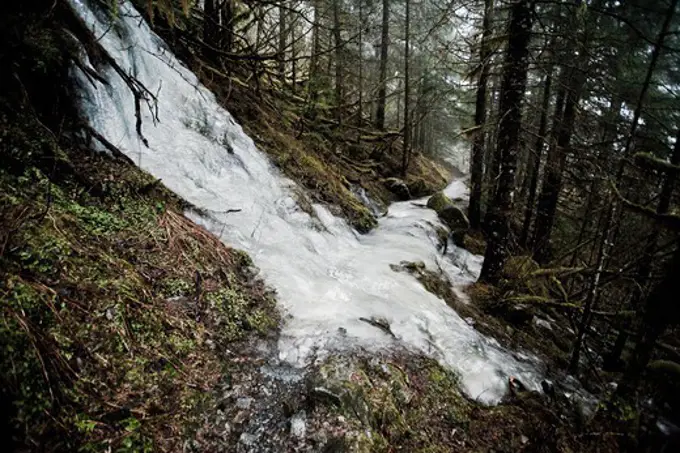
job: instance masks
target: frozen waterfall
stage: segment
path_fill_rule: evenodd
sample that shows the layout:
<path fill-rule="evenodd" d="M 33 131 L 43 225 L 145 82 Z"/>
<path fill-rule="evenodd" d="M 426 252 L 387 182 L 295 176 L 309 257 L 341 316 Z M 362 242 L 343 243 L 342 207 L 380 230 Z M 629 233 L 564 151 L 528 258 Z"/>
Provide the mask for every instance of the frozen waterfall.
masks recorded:
<path fill-rule="evenodd" d="M 433 226 L 439 223 L 434 212 L 408 202 L 394 203 L 373 232 L 360 236 L 342 219 L 335 217 L 324 206 L 314 206 L 318 219 L 314 219 L 297 207 L 293 194 L 294 183 L 282 175 L 244 132 L 228 112 L 219 106 L 210 92 L 173 55 L 128 2 L 121 5 L 115 26 L 110 26 L 108 17 L 93 11 L 81 0 L 70 0 L 116 62 L 158 96 L 158 118 L 142 104 L 143 130 L 149 146 L 143 145 L 135 129 L 135 105 L 133 95 L 116 71 L 107 71 L 108 86 L 89 79 L 76 68 L 73 74 L 81 79 L 84 88 L 82 104 L 94 129 L 180 196 L 210 214 L 186 213 L 228 244 L 249 252 L 266 282 L 277 290 L 279 304 L 286 315 L 279 346 L 280 359 L 301 366 L 311 357 L 346 349 L 387 350 L 396 344 L 428 354 L 459 373 L 466 393 L 482 402 L 495 403 L 504 394 L 508 375 L 516 375 L 530 385 L 537 385 L 536 363 L 522 360 L 480 334 L 437 297 L 426 291 L 413 276 L 392 271 L 390 264 L 422 260 L 430 269 L 440 264 L 458 287 L 473 281 L 479 273 L 481 258 L 457 249 L 455 262 L 438 257 Z M 358 319 L 374 317 L 387 318 L 396 339 Z M 450 196 L 465 196 L 466 186 L 459 180 L 446 189 Z M 239 213 L 219 214 L 238 207 Z"/>

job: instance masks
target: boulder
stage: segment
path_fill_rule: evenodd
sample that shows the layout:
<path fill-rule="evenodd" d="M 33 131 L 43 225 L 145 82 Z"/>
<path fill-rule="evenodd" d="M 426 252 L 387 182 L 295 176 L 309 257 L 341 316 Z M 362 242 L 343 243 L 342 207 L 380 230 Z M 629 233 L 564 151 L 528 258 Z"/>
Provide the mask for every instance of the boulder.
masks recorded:
<path fill-rule="evenodd" d="M 388 178 L 383 181 L 384 186 L 400 200 L 402 201 L 411 200 L 411 194 L 408 186 L 403 180 L 396 178 Z"/>
<path fill-rule="evenodd" d="M 454 205 L 453 201 L 442 192 L 438 192 L 428 199 L 427 207 L 436 211 L 441 221 L 450 229 L 454 239 L 458 238 L 457 245 L 462 245 L 462 239 L 469 228 L 469 221 L 464 213 L 461 209 Z"/>
<path fill-rule="evenodd" d="M 452 232 L 466 232 L 470 226 L 469 221 L 463 211 L 459 208 L 453 205 L 451 205 L 438 212 L 439 218 L 450 228 Z"/>
<path fill-rule="evenodd" d="M 438 214 L 447 207 L 453 206 L 453 201 L 442 192 L 437 192 L 428 199 L 427 203 L 427 207 L 437 212 Z"/>
<path fill-rule="evenodd" d="M 408 186 L 411 196 L 418 198 L 418 197 L 422 197 L 430 193 L 430 189 L 425 181 L 421 178 L 418 178 L 409 182 Z"/>

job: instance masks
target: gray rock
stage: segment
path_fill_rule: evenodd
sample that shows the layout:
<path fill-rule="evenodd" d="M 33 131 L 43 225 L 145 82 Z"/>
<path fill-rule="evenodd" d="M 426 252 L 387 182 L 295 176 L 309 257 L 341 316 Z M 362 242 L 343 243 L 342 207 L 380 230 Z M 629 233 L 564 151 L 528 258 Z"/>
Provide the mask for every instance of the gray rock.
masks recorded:
<path fill-rule="evenodd" d="M 439 217 L 452 231 L 467 231 L 470 226 L 469 221 L 463 211 L 459 208 L 453 205 L 449 205 L 437 213 Z"/>
<path fill-rule="evenodd" d="M 240 409 L 246 410 L 249 409 L 253 401 L 253 398 L 247 397 L 240 397 L 242 398 L 238 398 L 236 402 L 236 406 Z"/>
<path fill-rule="evenodd" d="M 239 443 L 240 443 L 247 446 L 253 446 L 257 441 L 257 436 L 254 435 L 249 433 L 242 433 L 239 439 Z"/>
<path fill-rule="evenodd" d="M 411 199 L 411 194 L 408 186 L 403 180 L 396 178 L 388 178 L 383 181 L 384 186 L 391 192 L 396 195 L 399 200 L 404 201 Z"/>
<path fill-rule="evenodd" d="M 290 421 L 290 435 L 298 439 L 303 439 L 306 435 L 306 412 L 303 410 L 293 416 Z"/>

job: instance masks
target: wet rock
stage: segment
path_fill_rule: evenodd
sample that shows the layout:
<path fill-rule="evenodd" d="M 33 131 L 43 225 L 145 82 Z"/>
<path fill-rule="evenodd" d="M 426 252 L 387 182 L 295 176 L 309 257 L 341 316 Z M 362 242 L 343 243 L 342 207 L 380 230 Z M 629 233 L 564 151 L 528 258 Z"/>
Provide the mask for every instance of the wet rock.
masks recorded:
<path fill-rule="evenodd" d="M 249 409 L 253 401 L 253 398 L 247 397 L 240 397 L 242 398 L 238 398 L 236 402 L 236 406 L 240 409 L 246 410 Z"/>
<path fill-rule="evenodd" d="M 411 199 L 411 194 L 408 186 L 403 180 L 396 178 L 388 178 L 383 181 L 384 186 L 400 200 L 405 201 Z"/>
<path fill-rule="evenodd" d="M 254 435 L 249 433 L 242 433 L 239 439 L 239 443 L 246 446 L 254 446 L 257 441 L 257 436 Z"/>
<path fill-rule="evenodd" d="M 298 439 L 302 439 L 306 437 L 307 426 L 306 425 L 306 413 L 304 410 L 299 412 L 292 417 L 290 421 L 290 435 Z"/>
<path fill-rule="evenodd" d="M 446 196 L 443 192 L 437 192 L 428 199 L 426 206 L 431 209 L 432 209 L 438 213 L 444 209 L 449 206 L 453 206 L 453 203 L 450 198 Z"/>
<path fill-rule="evenodd" d="M 428 199 L 427 207 L 436 211 L 439 218 L 451 231 L 451 236 L 455 244 L 459 246 L 463 245 L 465 235 L 469 229 L 470 225 L 465 213 L 458 207 L 454 205 L 453 201 L 442 192 L 438 192 Z"/>
<path fill-rule="evenodd" d="M 412 197 L 422 197 L 426 195 L 430 192 L 430 189 L 425 181 L 421 178 L 418 178 L 408 183 L 408 188 Z"/>
<path fill-rule="evenodd" d="M 463 211 L 459 208 L 455 206 L 446 206 L 442 211 L 438 212 L 440 219 L 453 231 L 459 231 L 466 232 L 470 226 L 469 221 Z"/>

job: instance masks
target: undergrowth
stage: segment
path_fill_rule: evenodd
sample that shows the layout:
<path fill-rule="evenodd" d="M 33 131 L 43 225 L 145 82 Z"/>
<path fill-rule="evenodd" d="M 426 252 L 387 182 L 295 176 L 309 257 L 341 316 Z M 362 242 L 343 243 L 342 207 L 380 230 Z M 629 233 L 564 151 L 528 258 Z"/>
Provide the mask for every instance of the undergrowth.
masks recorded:
<path fill-rule="evenodd" d="M 201 410 L 212 398 L 212 389 L 229 367 L 218 352 L 254 335 L 265 335 L 278 325 L 272 296 L 252 275 L 248 256 L 230 249 L 180 214 L 184 206 L 146 173 L 107 156 L 71 149 L 63 155 L 78 177 L 51 178 L 30 163 L 19 175 L 0 170 L 0 216 L 2 223 L 0 243 L 0 346 L 4 352 L 0 364 L 0 376 L 15 441 L 34 449 L 82 451 L 166 451 L 178 449 Z"/>

